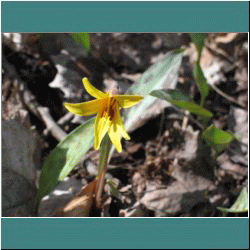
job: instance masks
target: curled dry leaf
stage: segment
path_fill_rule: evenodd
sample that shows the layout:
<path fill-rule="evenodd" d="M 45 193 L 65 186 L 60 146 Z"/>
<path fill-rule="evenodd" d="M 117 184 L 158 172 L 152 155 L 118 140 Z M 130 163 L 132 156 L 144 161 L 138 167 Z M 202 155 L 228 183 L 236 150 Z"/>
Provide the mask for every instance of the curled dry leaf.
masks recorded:
<path fill-rule="evenodd" d="M 56 217 L 89 217 L 90 214 L 93 207 L 94 202 L 95 198 L 96 180 L 95 178 L 93 181 L 89 183 L 85 186 L 83 188 L 78 195 L 71 200 L 65 205 L 61 208 L 56 211 L 55 214 Z"/>

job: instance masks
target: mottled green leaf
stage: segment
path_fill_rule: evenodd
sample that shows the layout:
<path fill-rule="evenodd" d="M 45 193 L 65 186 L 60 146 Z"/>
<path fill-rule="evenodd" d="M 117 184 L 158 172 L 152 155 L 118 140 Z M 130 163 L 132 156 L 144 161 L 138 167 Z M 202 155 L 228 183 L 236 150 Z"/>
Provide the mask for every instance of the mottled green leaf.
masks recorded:
<path fill-rule="evenodd" d="M 140 103 L 129 109 L 125 115 L 125 126 L 127 130 L 131 130 L 140 117 L 142 117 L 148 112 L 149 108 L 154 105 L 157 99 L 149 95 L 150 92 L 157 89 L 169 88 L 173 88 L 177 81 L 179 68 L 181 64 L 182 58 L 182 53 L 175 53 L 171 52 L 166 55 L 164 59 L 156 63 L 149 68 L 142 76 L 139 81 L 132 85 L 128 92 L 130 94 L 141 95 L 145 97 Z"/>
<path fill-rule="evenodd" d="M 233 133 L 222 130 L 215 127 L 216 126 L 212 124 L 211 126 L 206 129 L 203 133 L 202 138 L 206 141 L 208 145 L 214 149 L 217 153 L 218 154 L 222 152 L 230 143 L 231 142 L 235 139 L 235 135 Z"/>
<path fill-rule="evenodd" d="M 158 98 L 163 99 L 180 108 L 185 109 L 191 112 L 192 113 L 199 115 L 199 116 L 212 117 L 213 115 L 212 113 L 205 109 L 201 106 L 193 102 L 192 98 L 178 90 L 157 90 L 153 91 L 149 94 L 151 95 Z"/>
<path fill-rule="evenodd" d="M 45 161 L 43 166 L 39 181 L 39 187 L 37 197 L 37 201 L 40 201 L 40 199 L 51 191 L 52 191 L 54 187 L 68 175 L 75 166 L 84 156 L 87 152 L 93 145 L 94 139 L 94 118 L 91 118 L 85 123 L 79 126 L 75 129 L 62 140 L 51 152 L 48 157 Z"/>
<path fill-rule="evenodd" d="M 231 208 L 226 208 L 218 207 L 219 210 L 226 213 L 240 213 L 247 212 L 248 210 L 248 194 L 247 189 L 248 188 L 244 187 L 241 192 L 234 204 L 233 204 Z"/>

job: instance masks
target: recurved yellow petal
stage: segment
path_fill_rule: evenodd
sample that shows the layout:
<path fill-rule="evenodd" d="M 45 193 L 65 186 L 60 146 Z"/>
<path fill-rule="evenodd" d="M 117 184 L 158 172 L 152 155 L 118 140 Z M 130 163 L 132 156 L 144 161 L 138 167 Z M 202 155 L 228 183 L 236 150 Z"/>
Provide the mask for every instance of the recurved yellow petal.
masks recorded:
<path fill-rule="evenodd" d="M 102 99 L 97 99 L 91 101 L 80 103 L 64 103 L 64 106 L 71 112 L 77 115 L 82 116 L 86 116 L 90 115 L 95 114 L 101 111 L 103 103 L 106 101 Z"/>
<path fill-rule="evenodd" d="M 116 95 L 115 97 L 119 104 L 122 108 L 129 108 L 140 102 L 143 98 L 142 96 L 126 95 Z"/>
<path fill-rule="evenodd" d="M 116 113 L 114 121 L 116 125 L 117 123 L 117 129 L 118 133 L 122 135 L 122 138 L 123 136 L 126 140 L 130 140 L 130 136 L 127 133 L 124 127 L 124 125 L 122 119 L 120 115 L 119 108 L 120 107 L 116 106 Z"/>
<path fill-rule="evenodd" d="M 121 138 L 121 134 L 120 136 L 117 124 L 115 124 L 113 123 L 110 128 L 108 132 L 111 142 L 113 143 L 118 152 L 122 152 Z"/>
<path fill-rule="evenodd" d="M 124 124 L 119 124 L 117 125 L 119 133 L 123 136 L 123 138 L 127 139 L 125 140 L 130 140 L 131 139 L 127 132 L 126 131 L 123 125 Z"/>
<path fill-rule="evenodd" d="M 127 140 L 131 139 L 130 138 L 130 136 L 129 136 L 124 128 L 123 122 L 121 118 L 118 105 L 117 105 L 115 109 L 115 113 L 114 118 L 110 126 L 108 133 L 111 141 L 114 145 L 118 152 L 121 152 L 122 150 L 121 138 L 123 137 Z"/>
<path fill-rule="evenodd" d="M 100 148 L 100 145 L 103 138 L 108 131 L 109 127 L 110 127 L 110 123 L 111 123 L 107 115 L 106 115 L 103 117 L 102 118 L 100 113 L 98 113 L 95 122 L 95 132 L 94 143 L 94 147 L 96 150 Z"/>
<path fill-rule="evenodd" d="M 92 96 L 99 99 L 102 98 L 108 97 L 108 94 L 105 93 L 101 91 L 96 88 L 89 82 L 87 78 L 83 78 L 83 84 L 87 92 Z"/>

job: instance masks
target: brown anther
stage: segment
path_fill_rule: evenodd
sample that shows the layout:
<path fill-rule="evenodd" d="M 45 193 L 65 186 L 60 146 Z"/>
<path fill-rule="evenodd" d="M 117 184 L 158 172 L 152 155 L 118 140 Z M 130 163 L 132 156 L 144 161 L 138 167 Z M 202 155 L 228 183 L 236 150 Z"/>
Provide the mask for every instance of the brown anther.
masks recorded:
<path fill-rule="evenodd" d="M 101 117 L 104 117 L 106 115 L 107 111 L 108 110 L 104 109 L 101 114 Z"/>

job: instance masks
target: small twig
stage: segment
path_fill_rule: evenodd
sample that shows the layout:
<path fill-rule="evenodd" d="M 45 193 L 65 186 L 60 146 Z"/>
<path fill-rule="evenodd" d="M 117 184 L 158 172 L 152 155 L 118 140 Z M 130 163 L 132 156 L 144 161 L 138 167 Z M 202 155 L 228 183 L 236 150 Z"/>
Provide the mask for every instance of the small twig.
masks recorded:
<path fill-rule="evenodd" d="M 69 122 L 74 118 L 74 114 L 69 112 L 67 113 L 57 121 L 57 124 L 61 126 L 63 126 Z"/>
<path fill-rule="evenodd" d="M 187 127 L 189 116 L 190 112 L 187 110 L 184 111 L 184 116 L 182 126 L 181 130 L 182 128 L 182 131 L 185 131 Z"/>
<path fill-rule="evenodd" d="M 236 104 L 242 108 L 242 109 L 246 109 L 247 108 L 243 106 L 232 97 L 231 97 L 222 91 L 214 85 L 213 84 L 209 84 L 209 86 L 215 90 L 218 94 L 222 96 L 229 101 Z"/>
<path fill-rule="evenodd" d="M 51 116 L 49 110 L 49 108 L 40 106 L 36 108 L 37 109 L 41 118 L 44 122 L 45 123 L 48 130 L 52 135 L 53 136 L 59 141 L 63 139 L 67 134 L 60 128 Z"/>
<path fill-rule="evenodd" d="M 63 54 L 69 57 L 72 62 L 82 71 L 86 74 L 90 76 L 91 74 L 91 72 L 83 65 L 78 61 L 76 57 L 71 55 L 67 50 L 63 50 L 62 49 L 61 54 Z"/>
<path fill-rule="evenodd" d="M 157 137 L 157 138 L 161 137 L 164 127 L 165 122 L 164 124 L 165 120 L 165 111 L 164 109 L 161 115 L 161 119 L 160 122 L 159 131 Z"/>
<path fill-rule="evenodd" d="M 184 113 L 186 112 L 174 106 L 173 107 L 176 111 L 182 115 L 186 115 L 190 121 L 191 121 L 196 124 L 199 128 L 203 130 L 204 128 L 204 126 L 199 122 L 195 119 L 194 119 L 190 113 L 186 114 L 188 113 Z"/>

